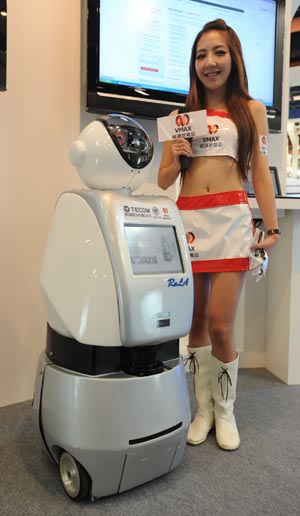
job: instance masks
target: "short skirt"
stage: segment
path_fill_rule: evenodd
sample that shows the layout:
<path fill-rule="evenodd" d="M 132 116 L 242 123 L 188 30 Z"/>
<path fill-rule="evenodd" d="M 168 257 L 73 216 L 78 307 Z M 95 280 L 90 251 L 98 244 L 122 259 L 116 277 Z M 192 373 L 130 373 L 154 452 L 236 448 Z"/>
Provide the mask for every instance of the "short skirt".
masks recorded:
<path fill-rule="evenodd" d="M 212 272 L 249 271 L 249 257 L 255 231 L 253 219 L 246 192 L 240 190 L 189 197 L 179 197 L 176 204 L 179 209 L 186 234 L 192 266 L 193 273 Z"/>

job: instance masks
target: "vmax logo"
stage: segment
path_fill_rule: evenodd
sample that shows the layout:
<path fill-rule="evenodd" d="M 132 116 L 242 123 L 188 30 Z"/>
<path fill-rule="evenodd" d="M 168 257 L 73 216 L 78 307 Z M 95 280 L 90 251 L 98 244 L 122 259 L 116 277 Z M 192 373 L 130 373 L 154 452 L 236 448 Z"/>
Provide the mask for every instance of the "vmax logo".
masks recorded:
<path fill-rule="evenodd" d="M 170 278 L 166 281 L 168 282 L 167 286 L 170 287 L 181 287 L 188 286 L 189 282 L 189 278 L 185 278 L 185 280 L 182 276 L 178 282 L 175 278 Z"/>
<path fill-rule="evenodd" d="M 175 121 L 177 126 L 179 127 L 188 126 L 190 123 L 190 118 L 188 114 L 186 113 L 184 114 L 178 114 L 176 117 Z"/>
<path fill-rule="evenodd" d="M 214 125 L 209 125 L 207 126 L 208 128 L 209 133 L 212 134 L 216 134 L 218 132 L 219 128 L 220 127 L 216 124 Z"/>

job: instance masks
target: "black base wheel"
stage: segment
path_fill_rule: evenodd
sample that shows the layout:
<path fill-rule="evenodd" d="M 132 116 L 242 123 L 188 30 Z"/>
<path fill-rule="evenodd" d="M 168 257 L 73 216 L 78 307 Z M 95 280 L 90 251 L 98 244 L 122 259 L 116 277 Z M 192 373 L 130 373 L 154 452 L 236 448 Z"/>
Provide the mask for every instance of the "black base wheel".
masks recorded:
<path fill-rule="evenodd" d="M 80 501 L 86 499 L 90 492 L 91 482 L 89 475 L 83 467 L 73 456 L 66 452 L 63 452 L 60 457 L 59 464 L 59 469 L 61 481 L 64 489 L 67 495 L 74 501 Z"/>

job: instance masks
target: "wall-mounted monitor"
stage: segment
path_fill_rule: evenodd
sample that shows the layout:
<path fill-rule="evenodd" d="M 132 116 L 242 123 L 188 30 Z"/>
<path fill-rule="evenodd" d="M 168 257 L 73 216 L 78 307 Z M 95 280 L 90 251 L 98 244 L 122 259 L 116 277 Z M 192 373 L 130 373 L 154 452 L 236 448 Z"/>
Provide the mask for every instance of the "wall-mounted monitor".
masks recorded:
<path fill-rule="evenodd" d="M 0 0 L 0 90 L 6 90 L 6 67 L 7 45 L 7 7 L 6 0 Z"/>
<path fill-rule="evenodd" d="M 91 112 L 119 111 L 150 118 L 167 115 L 173 110 L 183 105 L 189 86 L 189 63 L 191 48 L 196 35 L 206 22 L 218 18 L 223 18 L 238 34 L 241 40 L 248 76 L 250 95 L 265 104 L 267 109 L 270 131 L 281 131 L 281 112 L 283 55 L 285 0 L 200 0 L 88 0 L 87 83 L 87 110 Z"/>

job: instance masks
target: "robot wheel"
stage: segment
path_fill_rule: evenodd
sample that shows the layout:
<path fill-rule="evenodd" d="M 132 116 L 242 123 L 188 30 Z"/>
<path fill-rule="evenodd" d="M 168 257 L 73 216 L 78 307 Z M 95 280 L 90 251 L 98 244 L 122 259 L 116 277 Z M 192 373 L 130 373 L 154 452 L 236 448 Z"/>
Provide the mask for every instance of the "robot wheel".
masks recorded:
<path fill-rule="evenodd" d="M 91 486 L 91 480 L 88 474 L 81 464 L 71 455 L 67 452 L 63 451 L 60 456 L 59 463 L 59 469 L 61 482 L 64 489 L 67 495 L 74 501 L 81 501 L 87 498 L 90 492 Z"/>

